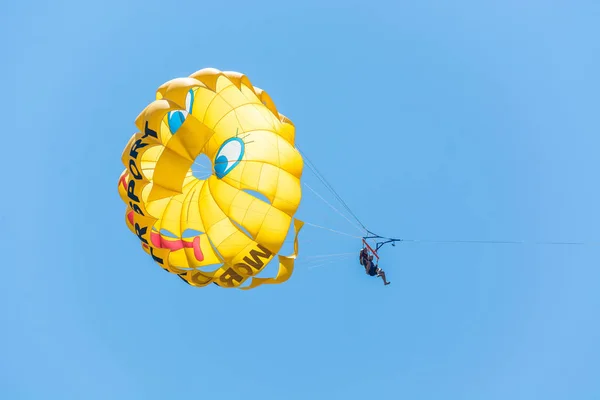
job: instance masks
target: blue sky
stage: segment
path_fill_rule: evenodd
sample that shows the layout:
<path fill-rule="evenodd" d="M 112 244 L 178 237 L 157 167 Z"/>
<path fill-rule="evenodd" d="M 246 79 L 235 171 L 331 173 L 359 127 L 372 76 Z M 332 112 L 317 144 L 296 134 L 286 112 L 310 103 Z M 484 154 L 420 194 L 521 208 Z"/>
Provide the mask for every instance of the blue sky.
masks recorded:
<path fill-rule="evenodd" d="M 4 6 L 0 22 L 4 55 L 0 74 L 5 95 L 0 102 L 8 117 L 3 127 L 3 194 L 0 198 L 3 268 L 0 284 L 0 397 L 7 399 L 403 399 L 600 399 L 599 246 L 409 243 L 383 248 L 381 263 L 393 285 L 366 276 L 354 257 L 333 257 L 334 262 L 316 267 L 314 255 L 358 252 L 360 241 L 308 225 L 301 234 L 301 258 L 290 282 L 248 292 L 191 288 L 154 265 L 124 225 L 124 207 L 117 194 L 121 150 L 135 130 L 134 120 L 163 82 L 208 67 L 240 71 L 271 94 L 280 110 L 296 123 L 298 144 L 365 225 L 378 234 L 425 240 L 499 240 L 600 242 L 600 190 L 597 183 L 600 79 L 599 2 L 590 1 L 550 2 L 537 1 L 301 2 L 109 2 L 13 2 Z M 361 234 L 306 188 L 299 218 L 353 235 Z M 335 200 L 307 168 L 304 181 L 335 206 Z"/>

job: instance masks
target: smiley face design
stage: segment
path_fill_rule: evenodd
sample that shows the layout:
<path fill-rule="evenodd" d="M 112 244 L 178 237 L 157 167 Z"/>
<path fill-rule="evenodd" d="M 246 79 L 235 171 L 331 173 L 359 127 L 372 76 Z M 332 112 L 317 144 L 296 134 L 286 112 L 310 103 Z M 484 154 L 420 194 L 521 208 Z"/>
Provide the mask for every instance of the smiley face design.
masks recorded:
<path fill-rule="evenodd" d="M 132 136 L 122 155 L 122 161 L 126 168 L 119 178 L 119 194 L 127 206 L 125 223 L 142 243 L 142 247 L 161 267 L 194 286 L 205 286 L 211 283 L 221 286 L 248 289 L 267 283 L 282 283 L 291 276 L 298 249 L 298 235 L 303 223 L 294 217 L 302 199 L 300 181 L 303 169 L 303 158 L 295 146 L 295 128 L 291 121 L 279 112 L 266 92 L 253 86 L 245 75 L 234 72 L 224 72 L 214 69 L 203 69 L 187 78 L 178 78 L 164 84 L 158 89 L 156 99 L 135 119 L 139 132 Z M 212 162 L 211 173 L 206 179 L 199 179 L 192 173 L 197 157 L 205 155 Z M 286 256 L 278 254 L 290 230 L 294 228 L 294 252 Z M 278 255 L 279 270 L 275 277 L 256 276 Z"/>

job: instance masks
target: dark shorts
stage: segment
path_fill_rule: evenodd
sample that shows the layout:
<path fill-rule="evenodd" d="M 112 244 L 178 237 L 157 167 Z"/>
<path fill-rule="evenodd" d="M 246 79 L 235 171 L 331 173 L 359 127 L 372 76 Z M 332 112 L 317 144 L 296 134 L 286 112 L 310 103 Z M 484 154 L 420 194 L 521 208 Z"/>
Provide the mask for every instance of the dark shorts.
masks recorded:
<path fill-rule="evenodd" d="M 371 266 L 368 272 L 369 275 L 372 276 L 376 276 L 378 274 L 379 268 L 375 267 L 376 266 Z"/>

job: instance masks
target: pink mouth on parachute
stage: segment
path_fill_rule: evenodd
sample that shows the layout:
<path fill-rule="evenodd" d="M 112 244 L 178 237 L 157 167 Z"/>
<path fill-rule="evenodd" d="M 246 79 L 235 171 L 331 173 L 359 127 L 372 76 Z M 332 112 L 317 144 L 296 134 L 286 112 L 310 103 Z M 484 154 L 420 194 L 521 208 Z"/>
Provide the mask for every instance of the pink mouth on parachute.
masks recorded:
<path fill-rule="evenodd" d="M 167 249 L 172 251 L 176 251 L 185 248 L 193 248 L 195 258 L 199 261 L 204 261 L 204 256 L 200 246 L 200 237 L 196 236 L 190 241 L 182 239 L 168 238 L 168 239 L 163 237 L 157 232 L 151 232 L 151 239 L 152 245 L 158 248 Z M 133 224 L 134 216 L 134 212 L 130 211 L 127 216 L 130 223 Z"/>

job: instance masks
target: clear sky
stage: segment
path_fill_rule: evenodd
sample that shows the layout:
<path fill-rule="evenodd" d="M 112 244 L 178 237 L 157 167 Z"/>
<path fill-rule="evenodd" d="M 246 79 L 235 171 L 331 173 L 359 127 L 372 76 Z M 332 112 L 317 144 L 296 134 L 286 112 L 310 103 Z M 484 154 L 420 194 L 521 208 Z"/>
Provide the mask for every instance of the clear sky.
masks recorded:
<path fill-rule="evenodd" d="M 0 201 L 2 272 L 0 290 L 0 399 L 299 399 L 590 400 L 600 398 L 600 247 L 592 246 L 426 243 L 409 242 L 383 248 L 381 264 L 393 284 L 368 277 L 357 262 L 360 240 L 308 225 L 301 233 L 300 260 L 290 282 L 249 291 L 191 288 L 153 263 L 124 224 L 124 207 L 117 194 L 121 152 L 135 129 L 134 120 L 163 82 L 208 67 L 239 71 L 270 93 L 280 110 L 297 124 L 297 143 L 365 225 L 379 234 L 419 240 L 499 240 L 600 242 L 599 135 L 600 5 L 599 1 L 347 1 L 254 2 L 46 1 L 6 2 L 0 17 L 3 127 L 2 186 Z M 361 233 L 306 188 L 298 218 L 355 236 Z M 341 207 L 307 168 L 304 181 L 334 206 Z M 319 266 L 314 255 L 346 254 Z"/>

